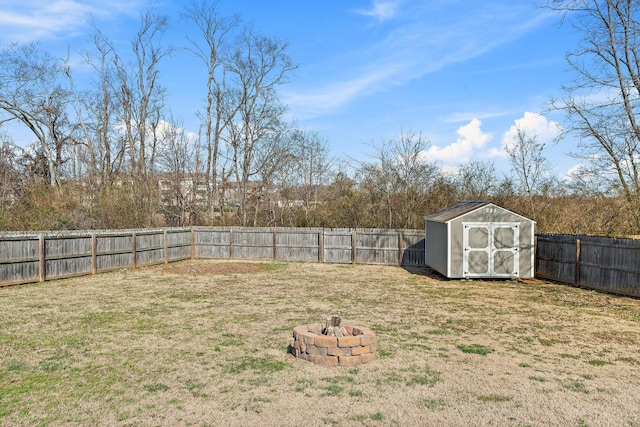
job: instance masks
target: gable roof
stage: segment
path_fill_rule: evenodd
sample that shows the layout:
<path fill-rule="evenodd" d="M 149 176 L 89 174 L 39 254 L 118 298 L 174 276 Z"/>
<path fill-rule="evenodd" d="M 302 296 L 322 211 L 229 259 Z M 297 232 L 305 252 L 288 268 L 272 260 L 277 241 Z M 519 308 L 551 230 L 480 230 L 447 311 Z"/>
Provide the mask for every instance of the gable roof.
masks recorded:
<path fill-rule="evenodd" d="M 535 221 L 496 205 L 487 200 L 466 200 L 455 203 L 455 204 L 426 216 L 424 218 L 429 221 L 435 222 L 446 223 L 454 219 L 483 207 L 490 205 L 495 207 L 500 210 L 510 213 L 527 221 L 535 222 Z"/>
<path fill-rule="evenodd" d="M 425 217 L 426 220 L 437 222 L 447 222 L 453 219 L 487 205 L 491 204 L 491 202 L 484 200 L 465 200 L 433 213 Z"/>

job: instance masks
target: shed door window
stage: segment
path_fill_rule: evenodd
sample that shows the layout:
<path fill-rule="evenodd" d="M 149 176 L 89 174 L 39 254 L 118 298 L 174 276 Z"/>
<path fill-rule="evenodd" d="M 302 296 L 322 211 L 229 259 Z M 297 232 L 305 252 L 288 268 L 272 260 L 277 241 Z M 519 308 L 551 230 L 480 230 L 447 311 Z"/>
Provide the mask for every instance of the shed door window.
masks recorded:
<path fill-rule="evenodd" d="M 518 249 L 519 235 L 519 224 L 515 223 L 463 223 L 463 244 L 464 248 L 463 259 L 463 276 L 468 277 L 517 277 L 519 265 Z"/>

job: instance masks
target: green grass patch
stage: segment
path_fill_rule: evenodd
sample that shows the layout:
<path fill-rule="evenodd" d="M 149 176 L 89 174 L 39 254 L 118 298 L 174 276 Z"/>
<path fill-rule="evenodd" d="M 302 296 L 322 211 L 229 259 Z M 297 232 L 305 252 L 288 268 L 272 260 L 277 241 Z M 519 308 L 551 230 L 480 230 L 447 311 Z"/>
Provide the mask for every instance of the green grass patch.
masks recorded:
<path fill-rule="evenodd" d="M 236 374 L 244 372 L 248 370 L 253 370 L 263 374 L 281 371 L 287 367 L 287 364 L 284 362 L 265 357 L 255 357 L 247 356 L 231 364 L 226 368 L 226 372 L 233 374 Z"/>
<path fill-rule="evenodd" d="M 143 387 L 145 391 L 152 393 L 159 392 L 163 392 L 168 390 L 169 388 L 170 387 L 165 384 L 161 383 L 155 383 L 151 384 L 148 384 Z"/>
<path fill-rule="evenodd" d="M 5 361 L 3 364 L 4 368 L 8 371 L 15 371 L 13 372 L 24 371 L 30 369 L 30 366 L 26 363 L 18 360 L 12 359 L 11 360 Z"/>
<path fill-rule="evenodd" d="M 205 386 L 205 384 L 196 381 L 190 380 L 188 380 L 185 385 L 188 391 L 190 392 L 192 396 L 197 397 L 208 397 L 208 395 L 204 393 L 202 393 L 202 391 Z"/>
<path fill-rule="evenodd" d="M 461 344 L 456 346 L 459 350 L 466 354 L 487 355 L 495 351 L 492 348 L 478 344 L 473 344 L 467 345 Z"/>
<path fill-rule="evenodd" d="M 568 379 L 562 383 L 562 386 L 566 389 L 571 391 L 576 392 L 587 394 L 589 393 L 589 391 L 584 383 L 580 381 L 571 379 Z"/>
<path fill-rule="evenodd" d="M 540 338 L 539 336 L 538 340 L 540 344 L 546 347 L 550 347 L 554 345 L 555 343 L 556 342 L 552 339 L 550 339 Z"/>
<path fill-rule="evenodd" d="M 421 385 L 425 386 L 432 387 L 436 384 L 441 380 L 441 373 L 428 367 L 427 367 L 417 373 L 409 376 L 405 383 L 409 386 L 417 385 Z"/>
<path fill-rule="evenodd" d="M 370 415 L 369 418 L 373 421 L 382 421 L 384 417 L 382 413 L 381 412 L 377 412 L 375 413 Z"/>
<path fill-rule="evenodd" d="M 627 363 L 633 365 L 639 365 L 640 363 L 638 360 L 631 357 L 619 357 L 621 358 L 617 358 L 616 361 L 619 361 Z"/>
<path fill-rule="evenodd" d="M 434 398 L 430 399 L 422 399 L 417 402 L 417 405 L 420 407 L 432 410 L 435 410 L 440 409 L 446 406 L 446 404 L 444 400 L 440 398 Z"/>
<path fill-rule="evenodd" d="M 297 392 L 303 392 L 307 390 L 307 388 L 311 387 L 314 385 L 314 381 L 311 379 L 302 378 L 304 379 L 299 379 L 296 381 L 295 390 Z"/>
<path fill-rule="evenodd" d="M 336 384 L 331 384 L 322 388 L 326 391 L 321 395 L 324 396 L 336 396 L 340 395 L 344 391 L 344 387 L 340 385 Z"/>
<path fill-rule="evenodd" d="M 355 380 L 354 377 L 345 375 L 337 375 L 339 376 L 329 377 L 323 377 L 322 380 L 323 381 L 333 384 L 346 383 L 354 383 Z"/>
<path fill-rule="evenodd" d="M 266 271 L 268 272 L 281 271 L 287 269 L 288 265 L 288 263 L 276 262 L 271 262 L 273 263 L 269 263 L 265 264 Z"/>

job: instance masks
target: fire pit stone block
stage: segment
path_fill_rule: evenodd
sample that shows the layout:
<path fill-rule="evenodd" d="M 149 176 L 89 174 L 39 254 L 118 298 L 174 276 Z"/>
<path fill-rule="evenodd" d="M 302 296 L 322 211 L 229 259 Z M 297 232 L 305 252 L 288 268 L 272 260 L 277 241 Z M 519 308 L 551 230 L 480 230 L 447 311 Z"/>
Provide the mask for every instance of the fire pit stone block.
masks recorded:
<path fill-rule="evenodd" d="M 351 366 L 370 362 L 376 358 L 377 342 L 376 336 L 370 328 L 342 325 L 349 335 L 338 337 L 322 334 L 323 328 L 322 324 L 312 324 L 294 327 L 293 334 L 290 344 L 292 353 L 295 357 L 324 366 Z"/>

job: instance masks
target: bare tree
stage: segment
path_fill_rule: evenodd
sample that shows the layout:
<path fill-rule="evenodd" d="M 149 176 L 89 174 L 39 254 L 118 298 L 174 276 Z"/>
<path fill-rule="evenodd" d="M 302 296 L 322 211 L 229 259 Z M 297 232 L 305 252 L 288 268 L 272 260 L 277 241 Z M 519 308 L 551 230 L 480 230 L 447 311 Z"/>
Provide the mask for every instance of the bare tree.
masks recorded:
<path fill-rule="evenodd" d="M 20 196 L 25 184 L 25 173 L 20 161 L 21 151 L 6 134 L 0 132 L 0 218 L 1 220 L 4 212 L 8 212 L 13 204 Z"/>
<path fill-rule="evenodd" d="M 565 131 L 578 137 L 580 150 L 575 155 L 585 160 L 584 172 L 615 190 L 626 200 L 629 213 L 634 219 L 634 233 L 640 228 L 640 181 L 639 174 L 640 112 L 640 32 L 640 2 L 629 0 L 546 0 L 546 6 L 563 14 L 582 35 L 582 40 L 573 53 L 568 54 L 567 59 L 575 74 L 575 80 L 566 88 L 566 96 L 561 100 L 553 100 L 552 107 L 565 112 L 569 123 Z"/>
<path fill-rule="evenodd" d="M 236 101 L 231 105 L 239 105 L 238 113 L 229 124 L 228 135 L 225 141 L 229 148 L 229 158 L 233 166 L 233 171 L 239 190 L 239 217 L 242 225 L 247 225 L 248 221 L 247 211 L 251 189 L 250 182 L 256 176 L 264 173 L 264 157 L 258 158 L 257 153 L 264 153 L 267 146 L 277 138 L 279 133 L 287 127 L 281 121 L 286 108 L 278 99 L 277 88 L 288 81 L 288 77 L 296 67 L 291 59 L 286 53 L 287 43 L 256 34 L 252 29 L 246 29 L 240 36 L 228 67 L 233 76 L 235 88 L 233 95 Z"/>
<path fill-rule="evenodd" d="M 225 129 L 236 113 L 240 104 L 230 105 L 230 98 L 228 94 L 226 65 L 228 60 L 229 38 L 234 30 L 238 28 L 239 18 L 222 16 L 219 12 L 217 2 L 211 3 L 204 1 L 200 3 L 194 1 L 184 8 L 183 16 L 194 24 L 198 30 L 202 40 L 187 38 L 190 45 L 188 49 L 205 64 L 207 72 L 206 95 L 206 104 L 204 112 L 198 113 L 204 128 L 204 142 L 207 157 L 204 166 L 205 177 L 207 184 L 206 208 L 210 222 L 213 218 L 213 212 L 214 202 L 217 198 L 218 163 L 220 148 Z"/>
<path fill-rule="evenodd" d="M 126 155 L 125 139 L 118 129 L 122 119 L 121 100 L 114 61 L 116 52 L 112 42 L 102 34 L 100 30 L 95 27 L 95 32 L 92 37 L 94 49 L 83 53 L 84 62 L 93 69 L 94 79 L 93 86 L 84 90 L 78 102 L 86 117 L 82 129 L 82 134 L 78 141 L 84 148 L 89 178 L 95 189 L 102 191 L 113 183 L 115 176 L 123 171 L 123 165 Z"/>
<path fill-rule="evenodd" d="M 333 161 L 329 156 L 329 150 L 327 141 L 320 136 L 318 132 L 311 131 L 302 133 L 295 147 L 296 162 L 294 164 L 300 177 L 302 194 L 302 199 L 304 203 L 304 222 L 308 225 L 317 225 L 316 214 L 319 201 L 319 192 L 321 187 L 326 184 Z"/>
<path fill-rule="evenodd" d="M 533 196 L 540 195 L 547 177 L 550 166 L 544 155 L 544 144 L 538 142 L 537 135 L 529 135 L 524 129 L 517 127 L 511 141 L 505 144 L 504 149 L 509 156 L 512 170 L 516 177 L 519 185 L 519 190 L 525 193 L 529 201 L 532 219 L 536 220 L 536 210 Z"/>
<path fill-rule="evenodd" d="M 495 193 L 499 185 L 498 180 L 493 162 L 483 161 L 472 161 L 461 167 L 457 173 L 456 182 L 458 189 L 465 199 L 476 199 L 474 200 L 486 199 Z"/>
<path fill-rule="evenodd" d="M 194 153 L 192 141 L 185 132 L 183 126 L 173 119 L 168 122 L 164 122 L 159 131 L 158 163 L 160 174 L 160 186 L 162 193 L 162 204 L 160 210 L 165 216 L 169 224 L 177 226 L 185 226 L 189 221 L 193 222 L 197 213 L 196 205 L 199 201 L 198 193 L 199 187 L 199 177 L 194 171 Z"/>
<path fill-rule="evenodd" d="M 135 63 L 128 65 L 119 54 L 115 53 L 114 62 L 120 89 L 120 100 L 123 116 L 131 173 L 139 177 L 145 177 L 153 168 L 153 129 L 159 122 L 160 113 L 164 106 L 164 100 L 165 90 L 159 85 L 159 65 L 161 60 L 172 52 L 172 48 L 166 48 L 161 44 L 161 40 L 167 28 L 167 17 L 147 12 L 141 16 L 141 25 L 131 45 Z"/>
<path fill-rule="evenodd" d="M 402 131 L 400 135 L 383 144 L 373 147 L 376 151 L 372 162 L 361 162 L 357 172 L 360 179 L 360 188 L 369 194 L 372 211 L 377 211 L 379 215 L 384 215 L 384 223 L 386 227 L 393 228 L 420 227 L 425 208 L 429 191 L 438 178 L 440 174 L 438 165 L 426 158 L 426 152 L 430 145 L 429 141 L 424 138 L 421 133 L 416 134 L 411 131 Z"/>
<path fill-rule="evenodd" d="M 67 106 L 69 102 L 69 90 L 63 86 L 62 81 L 64 73 L 62 62 L 54 58 L 34 43 L 27 44 L 11 44 L 0 51 L 0 124 L 10 121 L 16 121 L 28 128 L 37 140 L 40 148 L 39 152 L 45 157 L 51 186 L 59 188 L 61 184 L 62 166 L 65 161 L 63 156 L 66 146 L 73 143 L 73 126 L 68 119 Z"/>

